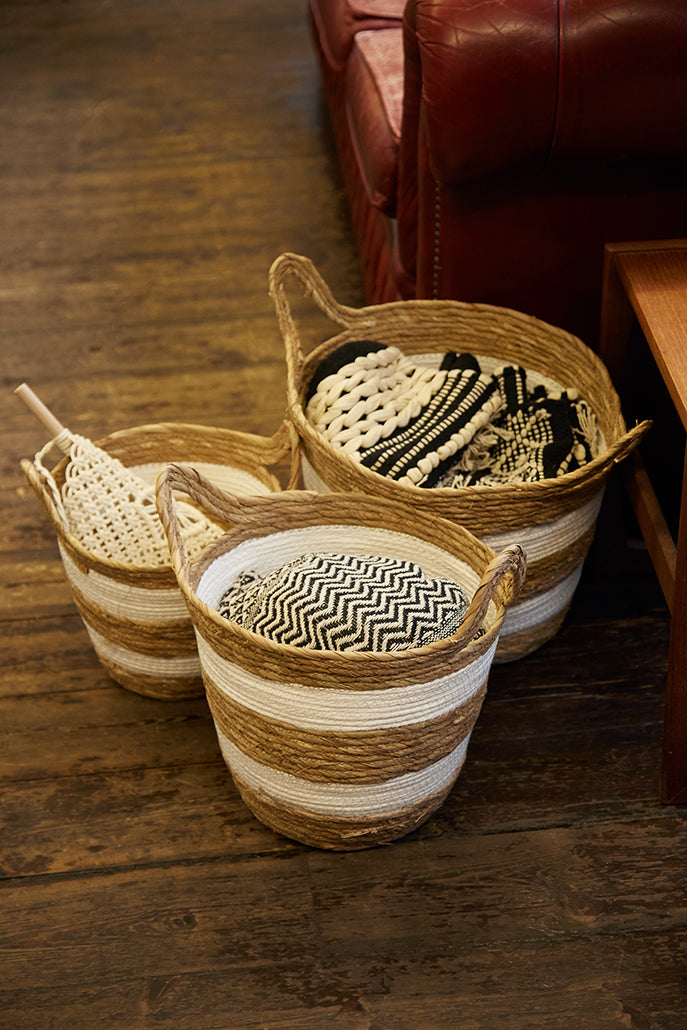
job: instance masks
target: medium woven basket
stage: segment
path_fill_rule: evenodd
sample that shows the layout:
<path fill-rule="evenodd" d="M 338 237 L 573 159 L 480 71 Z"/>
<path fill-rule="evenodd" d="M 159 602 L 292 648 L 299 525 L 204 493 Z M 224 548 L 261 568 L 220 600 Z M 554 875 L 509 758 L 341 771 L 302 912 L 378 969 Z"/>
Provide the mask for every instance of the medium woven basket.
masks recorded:
<path fill-rule="evenodd" d="M 286 351 L 288 412 L 300 438 L 304 485 L 311 490 L 358 491 L 412 506 L 415 512 L 428 512 L 461 524 L 498 551 L 514 540 L 525 548 L 528 560 L 528 579 L 519 601 L 507 614 L 495 662 L 519 659 L 551 639 L 559 629 L 571 603 L 593 535 L 608 473 L 634 449 L 651 424 L 646 421 L 627 432 L 619 401 L 604 364 L 580 339 L 525 314 L 488 305 L 426 300 L 404 301 L 355 309 L 338 304 L 310 261 L 296 254 L 282 254 L 269 271 L 269 285 Z M 345 342 L 362 339 L 375 340 L 409 354 L 440 354 L 450 351 L 466 352 L 521 366 L 568 387 L 576 387 L 594 411 L 605 442 L 605 450 L 584 467 L 554 479 L 497 486 L 426 489 L 401 484 L 368 469 L 325 440 L 305 417 L 305 399 L 310 381 L 320 361 Z M 315 303 L 341 331 L 305 355 L 284 285 L 291 276 L 297 278 Z"/>
<path fill-rule="evenodd" d="M 459 526 L 378 498 L 294 491 L 262 497 L 231 497 L 185 466 L 171 465 L 159 477 L 157 508 L 167 533 L 172 563 L 195 625 L 205 687 L 223 756 L 245 803 L 261 822 L 288 837 L 323 848 L 354 850 L 393 840 L 422 824 L 444 801 L 463 765 L 471 732 L 479 713 L 506 606 L 516 597 L 526 571 L 523 550 L 514 545 L 499 555 Z M 322 551 L 412 559 L 431 576 L 442 575 L 460 584 L 472 600 L 464 621 L 454 636 L 423 647 L 393 652 L 337 652 L 277 643 L 220 616 L 215 608 L 226 587 L 243 571 L 265 574 L 306 553 Z M 194 563 L 188 561 L 176 516 L 173 491 L 188 495 L 196 505 L 231 528 Z"/>
<path fill-rule="evenodd" d="M 170 565 L 144 566 L 102 557 L 85 548 L 66 522 L 54 495 L 62 487 L 69 459 L 64 457 L 50 472 L 25 459 L 21 464 L 27 478 L 46 511 L 55 530 L 63 566 L 77 606 L 97 656 L 112 678 L 125 688 L 156 699 L 173 700 L 203 695 L 203 687 L 193 628 Z M 237 492 L 268 493 L 282 488 L 270 467 L 292 455 L 293 430 L 285 424 L 272 439 L 232 431 L 185 424 L 154 424 L 123 430 L 96 442 L 99 446 L 153 486 L 160 468 L 172 461 L 192 462 L 215 482 Z"/>

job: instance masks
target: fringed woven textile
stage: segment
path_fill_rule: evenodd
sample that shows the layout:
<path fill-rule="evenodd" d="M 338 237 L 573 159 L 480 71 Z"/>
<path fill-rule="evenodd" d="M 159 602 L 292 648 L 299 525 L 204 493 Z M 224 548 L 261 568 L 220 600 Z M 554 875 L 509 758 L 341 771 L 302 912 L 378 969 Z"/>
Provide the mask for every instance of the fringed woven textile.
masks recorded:
<path fill-rule="evenodd" d="M 512 482 L 535 482 L 549 478 L 556 478 L 580 468 L 595 457 L 599 449 L 599 431 L 595 415 L 586 401 L 580 398 L 576 389 L 550 390 L 541 384 L 532 389 L 528 387 L 526 369 L 507 365 L 494 374 L 503 403 L 491 422 L 475 435 L 471 443 L 456 455 L 456 459 L 435 485 L 456 488 L 479 485 L 486 486 L 500 486 Z"/>
<path fill-rule="evenodd" d="M 62 488 L 59 492 L 43 465 L 44 453 L 52 448 L 55 441 L 51 441 L 34 459 L 36 466 L 43 474 L 57 506 L 63 513 L 70 531 L 83 547 L 99 557 L 144 567 L 167 566 L 169 562 L 168 544 L 155 506 L 155 488 L 116 458 L 107 453 L 90 440 L 77 434 L 69 433 L 68 463 Z M 180 516 L 188 547 L 196 555 L 221 535 L 222 530 L 189 504 L 182 504 Z"/>
<path fill-rule="evenodd" d="M 320 364 L 308 388 L 306 416 L 323 438 L 370 469 L 406 485 L 452 487 L 530 482 L 557 477 L 581 467 L 598 453 L 599 434 L 593 410 L 574 390 L 551 389 L 541 383 L 530 389 L 525 368 L 508 365 L 488 372 L 474 354 L 445 353 L 437 368 L 409 358 L 398 349 L 373 341 L 347 341 Z"/>

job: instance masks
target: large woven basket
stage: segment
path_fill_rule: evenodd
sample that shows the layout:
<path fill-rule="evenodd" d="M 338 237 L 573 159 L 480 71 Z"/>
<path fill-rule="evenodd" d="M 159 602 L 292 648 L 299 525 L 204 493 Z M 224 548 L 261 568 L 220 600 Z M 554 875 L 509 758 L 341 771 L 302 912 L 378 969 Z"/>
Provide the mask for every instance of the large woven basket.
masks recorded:
<path fill-rule="evenodd" d="M 49 471 L 26 458 L 21 464 L 25 474 L 48 515 L 55 530 L 63 566 L 77 606 L 99 660 L 116 682 L 131 691 L 162 700 L 173 700 L 202 695 L 203 687 L 193 628 L 170 564 L 150 566 L 112 560 L 89 551 L 72 532 L 54 495 L 63 485 L 69 458 L 65 458 Z M 96 442 L 99 446 L 153 486 L 160 468 L 172 461 L 192 462 L 216 483 L 236 492 L 268 493 L 282 489 L 279 481 L 269 468 L 292 455 L 293 430 L 285 424 L 272 439 L 233 431 L 185 424 L 154 424 L 123 430 Z"/>
<path fill-rule="evenodd" d="M 269 273 L 269 286 L 286 349 L 288 413 L 300 437 L 304 485 L 311 490 L 359 491 L 413 506 L 414 512 L 428 512 L 461 524 L 498 551 L 514 540 L 526 548 L 529 575 L 519 603 L 507 613 L 495 661 L 517 660 L 551 639 L 560 627 L 571 602 L 594 531 L 608 474 L 638 443 L 651 424 L 646 421 L 627 432 L 618 397 L 604 365 L 577 337 L 522 313 L 483 304 L 425 300 L 397 302 L 355 309 L 338 304 L 309 259 L 288 253 L 276 259 Z M 429 489 L 403 485 L 368 469 L 321 437 L 305 416 L 305 400 L 309 383 L 320 361 L 346 341 L 372 339 L 412 355 L 460 351 L 515 364 L 552 379 L 564 387 L 576 387 L 593 409 L 605 441 L 604 451 L 581 469 L 554 479 L 500 486 Z M 340 332 L 305 355 L 285 288 L 288 277 L 295 277 Z"/>
<path fill-rule="evenodd" d="M 515 545 L 499 555 L 459 526 L 371 497 L 291 491 L 264 497 L 229 497 L 187 467 L 172 465 L 160 475 L 157 494 L 158 511 L 168 536 L 171 559 L 194 622 L 205 687 L 224 759 L 247 806 L 265 825 L 304 843 L 332 849 L 359 849 L 400 837 L 422 823 L 446 798 L 464 762 L 470 734 L 479 713 L 506 606 L 516 597 L 525 572 L 523 551 Z M 337 652 L 277 643 L 220 616 L 215 608 L 226 587 L 243 571 L 265 574 L 309 551 L 410 558 L 432 576 L 442 575 L 460 584 L 472 600 L 464 621 L 454 636 L 423 647 L 393 652 Z M 189 562 L 176 518 L 173 491 L 187 494 L 195 504 L 232 527 L 195 562 Z"/>

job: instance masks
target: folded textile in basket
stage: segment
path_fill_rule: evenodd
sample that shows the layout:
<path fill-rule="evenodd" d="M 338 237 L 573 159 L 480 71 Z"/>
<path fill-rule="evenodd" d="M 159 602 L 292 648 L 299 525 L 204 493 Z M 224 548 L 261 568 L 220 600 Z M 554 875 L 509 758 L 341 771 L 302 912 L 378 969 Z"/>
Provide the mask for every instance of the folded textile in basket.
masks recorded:
<path fill-rule="evenodd" d="M 420 566 L 411 561 L 383 556 L 358 556 L 334 553 L 309 553 L 287 563 L 263 576 L 250 572 L 242 572 L 222 596 L 218 605 L 219 613 L 243 627 L 282 644 L 339 651 L 392 651 L 423 646 L 452 635 L 459 627 L 467 612 L 469 602 L 463 589 L 455 582 L 439 577 L 429 578 Z"/>
<path fill-rule="evenodd" d="M 311 380 L 306 401 L 306 415 L 313 426 L 333 445 L 373 470 L 405 484 L 425 487 L 505 484 L 510 481 L 528 482 L 558 476 L 581 466 L 594 456 L 597 445 L 596 416 L 574 390 L 558 390 L 539 384 L 529 389 L 527 370 L 511 365 L 489 372 L 482 369 L 477 358 L 470 354 L 446 353 L 437 368 L 406 357 L 399 349 L 366 340 L 344 343 L 321 363 Z"/>
<path fill-rule="evenodd" d="M 475 485 L 498 486 L 510 482 L 532 482 L 547 478 L 554 478 L 581 467 L 592 459 L 599 450 L 599 432 L 595 415 L 587 403 L 578 397 L 576 390 L 556 391 L 548 390 L 541 384 L 528 391 L 526 370 L 520 367 L 506 366 L 494 373 L 504 403 L 492 422 L 475 435 L 469 445 L 460 452 L 435 485 L 456 488 Z"/>
<path fill-rule="evenodd" d="M 310 384 L 306 413 L 310 422 L 333 445 L 380 474 L 408 484 L 423 485 L 461 449 L 466 446 L 502 404 L 494 377 L 482 374 L 475 362 L 461 362 L 456 355 L 447 355 L 438 369 L 416 365 L 399 350 L 373 341 L 355 341 L 345 344 L 322 362 Z"/>

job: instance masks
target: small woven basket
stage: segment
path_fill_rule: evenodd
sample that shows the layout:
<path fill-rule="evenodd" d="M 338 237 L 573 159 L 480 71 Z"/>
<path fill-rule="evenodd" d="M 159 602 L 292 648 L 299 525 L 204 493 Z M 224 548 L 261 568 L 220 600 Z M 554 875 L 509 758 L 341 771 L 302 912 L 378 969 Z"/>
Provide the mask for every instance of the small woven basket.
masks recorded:
<path fill-rule="evenodd" d="M 338 304 L 310 261 L 296 254 L 282 254 L 269 271 L 269 285 L 286 351 L 288 412 L 300 439 L 304 485 L 311 490 L 358 491 L 412 506 L 415 512 L 429 512 L 460 524 L 498 551 L 515 539 L 526 549 L 529 575 L 519 603 L 507 612 L 495 662 L 519 659 L 550 640 L 559 629 L 571 603 L 593 535 L 607 477 L 612 468 L 631 452 L 651 425 L 646 421 L 627 432 L 619 401 L 604 364 L 580 339 L 525 314 L 488 305 L 426 300 L 404 301 L 355 309 Z M 411 354 L 442 354 L 450 351 L 467 352 L 524 367 L 568 387 L 575 387 L 593 409 L 605 442 L 605 450 L 582 468 L 553 479 L 496 486 L 427 489 L 400 484 L 369 469 L 330 444 L 312 426 L 304 413 L 309 382 L 321 361 L 345 342 L 363 339 L 374 340 Z M 341 331 L 304 356 L 284 285 L 289 277 L 296 277 L 320 309 Z"/>
<path fill-rule="evenodd" d="M 246 804 L 261 822 L 288 837 L 323 848 L 354 850 L 393 840 L 420 825 L 440 806 L 459 774 L 483 697 L 506 606 L 516 597 L 526 571 L 523 550 L 515 545 L 499 555 L 459 526 L 373 497 L 293 491 L 264 497 L 230 497 L 186 466 L 171 465 L 159 477 L 157 493 L 158 512 L 167 533 L 172 563 L 194 623 L 206 692 L 224 759 Z M 453 636 L 419 648 L 392 652 L 336 652 L 277 643 L 220 616 L 215 608 L 226 587 L 243 571 L 265 574 L 310 551 L 411 558 L 431 576 L 442 575 L 458 583 L 472 600 L 466 618 Z M 231 528 L 196 561 L 189 563 L 175 511 L 174 491 L 188 495 L 196 505 Z"/>
<path fill-rule="evenodd" d="M 64 458 L 50 471 L 38 463 L 24 459 L 20 465 L 53 524 L 65 572 L 76 604 L 98 658 L 114 680 L 127 689 L 159 700 L 174 700 L 203 695 L 203 687 L 194 634 L 187 609 L 169 564 L 147 565 L 109 559 L 87 549 L 70 528 L 58 499 L 70 458 Z M 192 462 L 216 483 L 238 492 L 268 493 L 282 488 L 270 467 L 291 456 L 294 471 L 293 429 L 284 424 L 272 439 L 232 431 L 185 424 L 154 424 L 123 430 L 98 441 L 97 446 L 120 461 L 153 487 L 159 470 L 170 461 Z"/>

